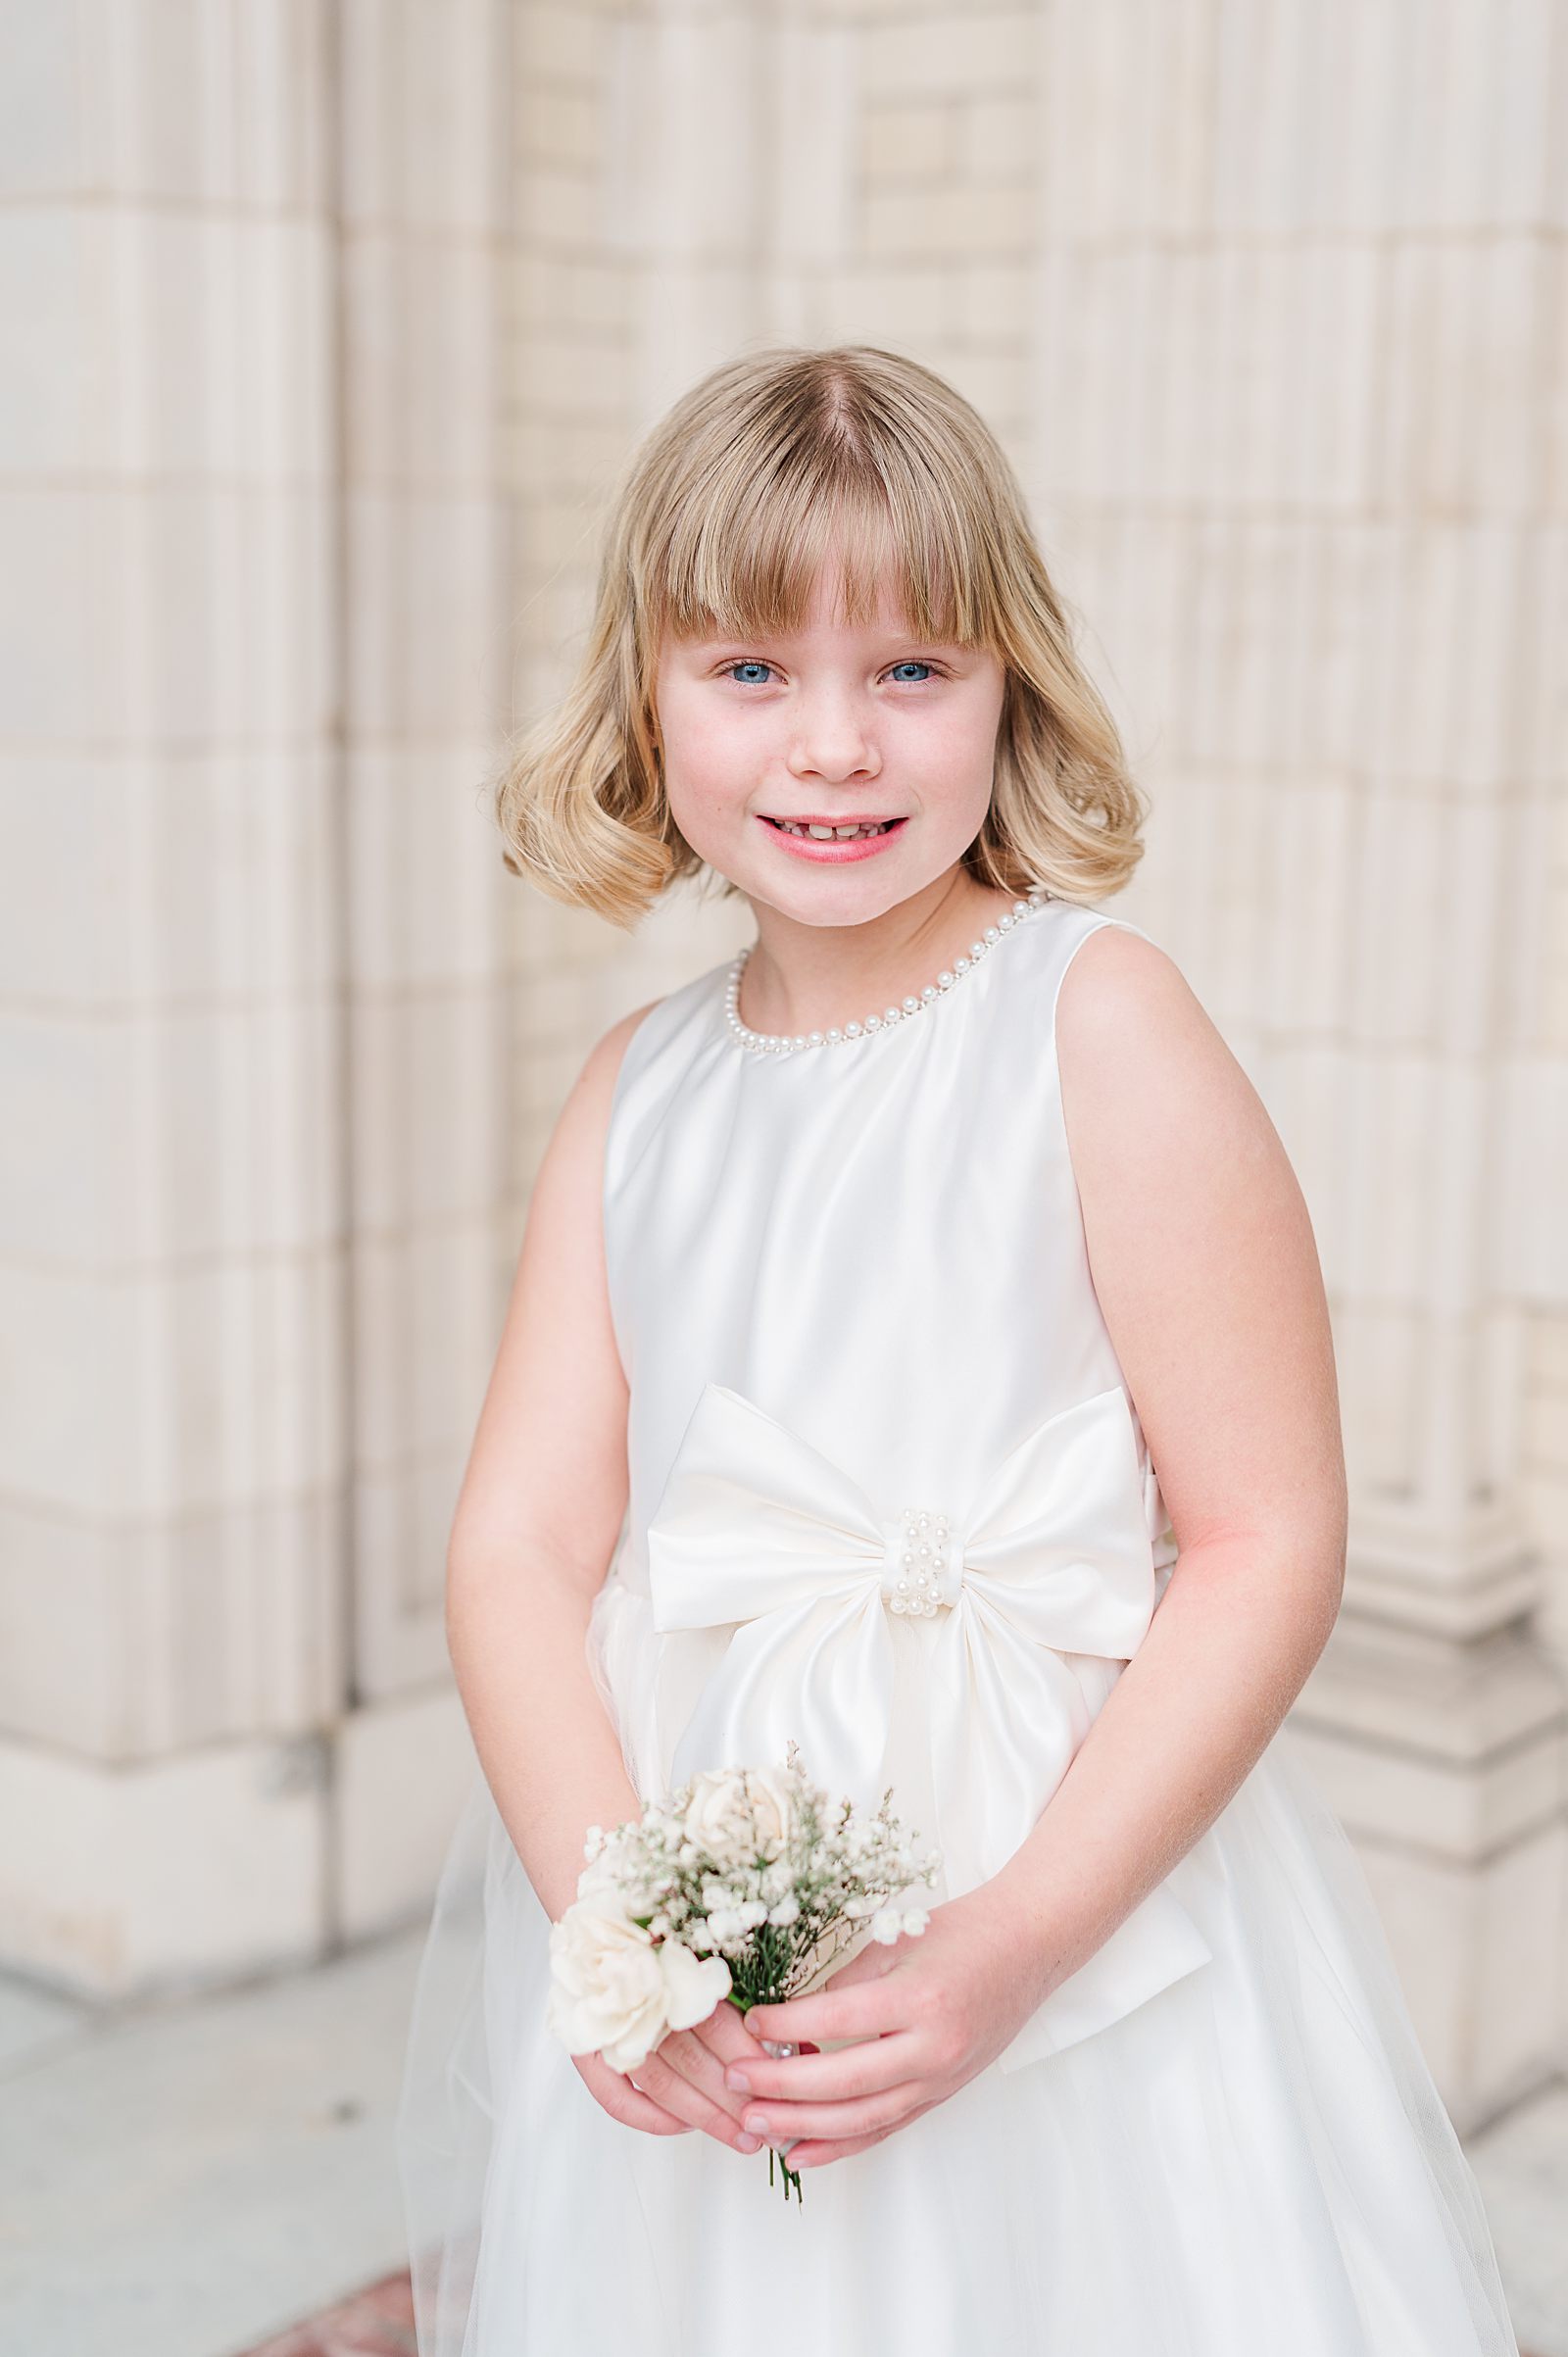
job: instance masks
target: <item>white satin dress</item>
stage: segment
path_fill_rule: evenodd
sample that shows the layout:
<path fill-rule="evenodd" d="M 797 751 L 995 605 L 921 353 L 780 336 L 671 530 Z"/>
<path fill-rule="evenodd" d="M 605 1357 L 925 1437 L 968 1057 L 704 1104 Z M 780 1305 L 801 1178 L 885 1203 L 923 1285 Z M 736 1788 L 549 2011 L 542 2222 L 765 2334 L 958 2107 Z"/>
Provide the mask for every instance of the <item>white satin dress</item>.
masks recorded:
<path fill-rule="evenodd" d="M 612 1313 L 630 1387 L 628 1512 L 589 1627 L 588 1661 L 640 1793 L 667 1790 L 703 1765 L 780 1760 L 793 1734 L 816 1782 L 871 1807 L 890 1783 L 900 1815 L 944 1855 L 943 1881 L 906 1898 L 933 1907 L 993 1876 L 1032 1829 L 1158 1605 L 1176 1556 L 1153 1467 L 1093 1288 L 1054 1066 L 1054 1004 L 1066 963 L 1106 914 L 1040 896 L 928 1005 L 894 1024 L 777 1056 L 750 1051 L 728 1024 L 726 962 L 662 999 L 632 1035 L 615 1086 L 602 1185 Z M 609 2119 L 545 2023 L 549 1925 L 478 1774 L 438 1891 L 415 2002 L 397 2134 L 424 2357 L 1517 2357 L 1480 2192 L 1424 2062 L 1358 1860 L 1283 1730 L 1209 1831 L 976 2079 L 875 2146 L 805 2175 L 801 2206 L 769 2183 L 767 2152 L 740 2156 L 699 2132 L 656 2138 Z M 924 1589 L 901 1588 L 906 1509 L 947 1518 Z"/>

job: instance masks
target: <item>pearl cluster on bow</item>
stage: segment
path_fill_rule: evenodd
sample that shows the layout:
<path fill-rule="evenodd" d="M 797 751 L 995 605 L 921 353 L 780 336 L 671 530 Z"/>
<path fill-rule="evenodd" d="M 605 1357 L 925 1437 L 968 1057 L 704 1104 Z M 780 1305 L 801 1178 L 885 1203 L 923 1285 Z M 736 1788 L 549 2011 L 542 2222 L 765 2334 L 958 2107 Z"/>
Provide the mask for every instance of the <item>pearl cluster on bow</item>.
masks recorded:
<path fill-rule="evenodd" d="M 889 1600 L 893 1613 L 934 1618 L 941 1601 L 941 1568 L 947 1556 L 950 1540 L 949 1518 L 942 1513 L 907 1505 L 902 1516 L 905 1537 L 900 1565 Z"/>
<path fill-rule="evenodd" d="M 728 1031 L 739 1044 L 753 1054 L 786 1055 L 802 1049 L 849 1042 L 892 1028 L 939 1001 L 965 973 L 972 971 L 992 947 L 1041 908 L 1050 897 L 1039 888 L 1013 902 L 1012 907 L 971 943 L 968 955 L 958 957 L 919 993 L 847 1024 L 796 1035 L 768 1034 L 753 1030 L 740 1019 L 738 1006 L 742 977 L 754 944 L 741 951 L 731 962 L 727 979 L 725 1007 Z"/>

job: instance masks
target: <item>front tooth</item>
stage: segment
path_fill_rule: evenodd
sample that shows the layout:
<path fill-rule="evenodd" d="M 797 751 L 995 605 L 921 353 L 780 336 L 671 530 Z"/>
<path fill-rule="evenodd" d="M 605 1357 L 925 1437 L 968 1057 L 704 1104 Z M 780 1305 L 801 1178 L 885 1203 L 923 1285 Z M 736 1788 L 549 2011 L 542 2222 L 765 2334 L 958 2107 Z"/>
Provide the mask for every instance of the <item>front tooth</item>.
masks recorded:
<path fill-rule="evenodd" d="M 851 825 L 838 827 L 813 823 L 806 826 L 791 822 L 782 822 L 785 831 L 801 836 L 822 840 L 834 839 L 841 840 L 868 837 L 885 830 L 883 826 Z"/>

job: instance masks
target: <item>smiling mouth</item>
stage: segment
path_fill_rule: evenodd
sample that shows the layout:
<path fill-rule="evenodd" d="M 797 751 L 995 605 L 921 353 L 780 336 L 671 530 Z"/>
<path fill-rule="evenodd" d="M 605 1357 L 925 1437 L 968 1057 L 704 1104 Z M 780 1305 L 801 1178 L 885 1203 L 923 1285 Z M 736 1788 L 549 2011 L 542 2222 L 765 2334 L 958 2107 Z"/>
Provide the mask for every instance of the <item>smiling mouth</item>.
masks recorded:
<path fill-rule="evenodd" d="M 881 835 L 905 823 L 904 817 L 869 823 L 852 822 L 843 824 L 785 820 L 763 813 L 766 822 L 777 830 L 813 840 L 828 841 L 850 841 Z"/>

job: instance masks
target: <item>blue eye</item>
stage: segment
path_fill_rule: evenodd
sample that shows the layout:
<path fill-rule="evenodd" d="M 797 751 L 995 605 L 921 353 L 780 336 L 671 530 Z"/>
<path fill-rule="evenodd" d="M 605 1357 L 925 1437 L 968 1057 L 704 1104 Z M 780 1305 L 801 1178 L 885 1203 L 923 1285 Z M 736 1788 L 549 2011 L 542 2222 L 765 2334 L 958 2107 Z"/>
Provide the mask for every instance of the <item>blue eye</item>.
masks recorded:
<path fill-rule="evenodd" d="M 930 671 L 933 665 L 918 659 L 911 659 L 908 661 L 892 666 L 895 672 L 906 672 L 912 670 Z"/>
<path fill-rule="evenodd" d="M 725 676 L 732 676 L 738 671 L 748 671 L 755 672 L 771 670 L 771 665 L 755 659 L 744 659 L 725 666 Z M 756 684 L 756 681 L 744 681 L 740 684 Z"/>

